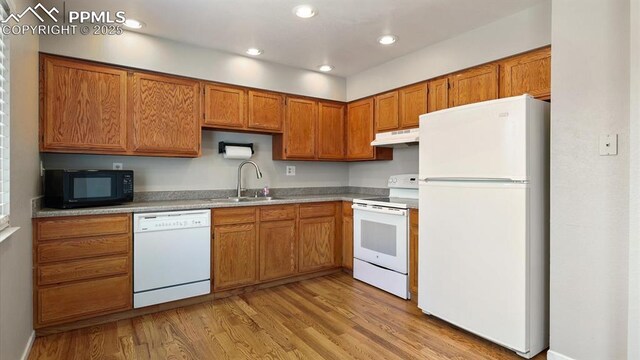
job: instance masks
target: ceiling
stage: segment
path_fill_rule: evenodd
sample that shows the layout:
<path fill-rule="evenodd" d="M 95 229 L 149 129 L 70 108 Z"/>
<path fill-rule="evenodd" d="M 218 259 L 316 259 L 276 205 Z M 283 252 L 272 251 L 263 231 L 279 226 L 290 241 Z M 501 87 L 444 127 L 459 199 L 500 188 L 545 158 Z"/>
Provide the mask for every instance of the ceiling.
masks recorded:
<path fill-rule="evenodd" d="M 537 4 L 542 0 L 295 0 L 112 0 L 108 2 L 91 0 L 66 0 L 66 10 L 124 10 L 128 17 L 143 21 L 146 25 L 140 32 L 185 43 L 245 55 L 246 48 L 255 47 L 265 50 L 260 59 L 304 69 L 317 70 L 318 65 L 328 63 L 336 68 L 330 73 L 339 76 L 348 76 L 435 43 L 478 27 Z M 301 4 L 309 4 L 318 8 L 318 15 L 309 19 L 297 18 L 292 11 L 293 7 Z M 400 39 L 392 46 L 380 46 L 376 40 L 382 34 L 396 34 Z"/>

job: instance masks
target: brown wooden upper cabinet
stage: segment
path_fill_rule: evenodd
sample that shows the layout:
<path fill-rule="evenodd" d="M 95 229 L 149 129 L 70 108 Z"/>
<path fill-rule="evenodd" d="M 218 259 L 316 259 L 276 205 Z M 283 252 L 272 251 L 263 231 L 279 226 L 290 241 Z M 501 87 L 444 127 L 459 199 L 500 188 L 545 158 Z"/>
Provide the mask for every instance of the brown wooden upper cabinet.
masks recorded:
<path fill-rule="evenodd" d="M 347 119 L 347 159 L 369 159 L 374 157 L 374 149 L 370 144 L 374 138 L 374 98 L 368 98 L 348 104 Z"/>
<path fill-rule="evenodd" d="M 246 128 L 247 124 L 246 117 L 247 108 L 246 95 L 246 91 L 241 88 L 205 83 L 203 86 L 203 91 L 204 101 L 203 99 L 204 111 L 203 126 L 206 127 L 238 129 Z"/>
<path fill-rule="evenodd" d="M 449 107 L 449 77 L 445 77 L 440 79 L 430 80 L 428 83 L 428 112 L 438 111 Z"/>
<path fill-rule="evenodd" d="M 125 69 L 89 62 L 41 54 L 41 100 L 40 149 L 44 152 L 56 152 L 191 157 L 199 157 L 201 136 L 200 123 L 200 87 L 197 81 L 176 77 L 140 72 L 129 72 Z"/>
<path fill-rule="evenodd" d="M 399 106 L 398 101 L 399 95 L 398 91 L 393 91 L 387 93 L 375 96 L 375 104 L 374 119 L 376 132 L 384 132 L 398 129 L 400 125 L 399 120 Z"/>
<path fill-rule="evenodd" d="M 317 114 L 318 106 L 316 101 L 296 98 L 287 98 L 286 116 L 285 120 L 284 139 L 284 153 L 286 158 L 309 159 L 314 159 L 316 156 L 316 142 Z"/>
<path fill-rule="evenodd" d="M 274 135 L 273 146 L 273 160 L 312 160 L 316 159 L 325 160 L 344 160 L 344 105 L 338 103 L 322 102 L 301 98 L 288 97 L 286 101 L 286 113 L 284 130 L 282 135 L 278 134 Z"/>
<path fill-rule="evenodd" d="M 497 99 L 499 95 L 498 88 L 498 64 L 490 64 L 472 68 L 455 74 L 451 75 L 450 80 L 451 87 L 449 97 L 449 106 L 457 106 L 484 101 L 489 100 Z"/>
<path fill-rule="evenodd" d="M 331 160 L 342 160 L 345 156 L 345 104 L 319 102 L 318 112 L 318 134 L 317 155 L 318 159 Z"/>
<path fill-rule="evenodd" d="M 523 94 L 529 94 L 539 99 L 546 100 L 550 99 L 551 93 L 551 47 L 546 47 L 541 49 L 513 57 L 500 62 L 500 97 L 506 97 L 515 96 Z"/>
<path fill-rule="evenodd" d="M 131 77 L 132 117 L 132 151 L 137 154 L 146 154 L 176 156 L 195 157 L 199 156 L 200 152 L 201 133 L 199 116 L 200 112 L 199 92 L 200 87 L 197 81 L 173 77 L 140 72 L 135 72 Z"/>
<path fill-rule="evenodd" d="M 379 95 L 375 97 L 375 116 L 376 132 L 385 132 L 403 129 L 415 128 L 419 126 L 419 116 L 427 112 L 427 83 L 420 83 L 394 91 Z"/>
<path fill-rule="evenodd" d="M 347 118 L 346 131 L 347 145 L 346 158 L 349 160 L 391 160 L 394 156 L 391 148 L 372 147 L 371 144 L 374 138 L 374 98 L 372 97 L 356 101 L 348 104 L 347 109 Z"/>
<path fill-rule="evenodd" d="M 277 93 L 249 90 L 248 93 L 248 106 L 249 110 L 248 117 L 248 129 L 275 132 L 282 132 L 285 112 L 285 105 L 284 96 Z"/>
<path fill-rule="evenodd" d="M 428 89 L 426 81 L 425 83 L 418 84 L 400 89 L 399 92 L 399 110 L 400 128 L 402 129 L 415 128 L 419 126 L 419 116 L 423 114 L 427 113 L 427 95 Z"/>
<path fill-rule="evenodd" d="M 49 56 L 41 56 L 41 99 L 40 150 L 48 152 L 70 152 L 118 154 L 127 152 L 127 71 L 118 68 Z"/>

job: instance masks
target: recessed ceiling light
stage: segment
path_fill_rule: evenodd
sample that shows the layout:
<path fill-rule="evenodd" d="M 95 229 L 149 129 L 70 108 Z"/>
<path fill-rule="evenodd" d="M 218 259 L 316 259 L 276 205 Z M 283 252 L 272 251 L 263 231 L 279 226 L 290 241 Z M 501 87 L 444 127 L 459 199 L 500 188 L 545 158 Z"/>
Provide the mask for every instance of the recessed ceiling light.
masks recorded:
<path fill-rule="evenodd" d="M 318 69 L 323 72 L 328 72 L 334 69 L 334 66 L 328 65 L 329 64 L 319 65 Z"/>
<path fill-rule="evenodd" d="M 317 9 L 310 5 L 300 5 L 293 8 L 293 13 L 297 16 L 301 18 L 310 18 L 314 16 L 318 13 Z"/>
<path fill-rule="evenodd" d="M 246 52 L 247 54 L 253 56 L 257 56 L 263 53 L 263 50 L 256 48 L 250 48 L 246 50 Z"/>
<path fill-rule="evenodd" d="M 378 42 L 383 45 L 390 45 L 395 43 L 398 39 L 398 37 L 394 35 L 385 35 L 378 38 Z"/>
<path fill-rule="evenodd" d="M 127 18 L 124 23 L 124 25 L 130 28 L 137 29 L 139 29 L 143 27 L 144 25 L 144 23 L 135 19 Z"/>

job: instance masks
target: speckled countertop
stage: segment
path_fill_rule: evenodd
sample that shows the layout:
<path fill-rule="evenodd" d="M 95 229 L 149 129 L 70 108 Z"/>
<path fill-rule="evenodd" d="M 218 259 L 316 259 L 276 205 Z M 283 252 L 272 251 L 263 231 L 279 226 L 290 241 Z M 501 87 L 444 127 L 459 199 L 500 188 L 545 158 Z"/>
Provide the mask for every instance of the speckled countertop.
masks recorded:
<path fill-rule="evenodd" d="M 73 209 L 54 209 L 48 208 L 34 209 L 33 217 L 38 218 L 64 216 L 98 215 L 105 214 L 151 212 L 203 209 L 229 207 L 262 206 L 330 201 L 351 201 L 356 198 L 367 198 L 380 197 L 380 194 L 339 193 L 337 194 L 305 195 L 279 196 L 273 200 L 265 201 L 235 202 L 224 201 L 226 199 L 202 199 L 180 200 L 142 201 L 135 201 L 127 204 L 110 206 Z M 408 205 L 412 208 L 418 208 L 417 200 Z"/>

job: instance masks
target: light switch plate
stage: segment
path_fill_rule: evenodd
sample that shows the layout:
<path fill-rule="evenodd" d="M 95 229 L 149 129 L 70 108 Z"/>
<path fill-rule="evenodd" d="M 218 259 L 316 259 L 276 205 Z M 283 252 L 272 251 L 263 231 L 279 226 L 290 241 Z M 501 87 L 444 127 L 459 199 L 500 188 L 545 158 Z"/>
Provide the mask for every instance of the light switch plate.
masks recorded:
<path fill-rule="evenodd" d="M 296 174 L 296 167 L 294 166 L 286 166 L 286 175 L 289 176 L 295 176 Z"/>
<path fill-rule="evenodd" d="M 113 170 L 123 170 L 123 163 L 113 163 Z"/>
<path fill-rule="evenodd" d="M 617 145 L 618 135 L 616 134 L 609 134 L 605 135 L 601 135 L 599 142 L 599 152 L 600 156 L 608 156 L 617 155 L 618 151 L 618 143 Z"/>

